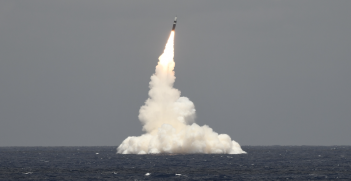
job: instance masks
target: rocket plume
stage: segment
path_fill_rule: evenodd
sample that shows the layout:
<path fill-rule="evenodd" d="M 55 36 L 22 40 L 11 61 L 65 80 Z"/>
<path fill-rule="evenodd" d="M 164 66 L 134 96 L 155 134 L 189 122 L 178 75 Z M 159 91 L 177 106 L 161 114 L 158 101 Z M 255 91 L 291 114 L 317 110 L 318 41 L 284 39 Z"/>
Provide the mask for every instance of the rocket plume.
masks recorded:
<path fill-rule="evenodd" d="M 139 115 L 139 120 L 142 121 L 144 134 L 138 137 L 132 136 L 125 139 L 117 149 L 117 153 L 123 154 L 170 153 L 201 153 L 236 154 L 245 153 L 237 142 L 231 139 L 229 135 L 225 134 L 219 134 L 215 132 L 207 125 L 201 126 L 194 123 L 195 115 L 195 108 L 193 103 L 187 97 L 180 97 L 180 91 L 174 88 L 173 85 L 175 80 L 174 69 L 175 64 L 174 59 L 174 36 L 175 32 L 172 30 L 164 50 L 163 54 L 159 57 L 159 61 L 154 75 L 151 76 L 149 96 L 144 105 L 140 108 Z"/>

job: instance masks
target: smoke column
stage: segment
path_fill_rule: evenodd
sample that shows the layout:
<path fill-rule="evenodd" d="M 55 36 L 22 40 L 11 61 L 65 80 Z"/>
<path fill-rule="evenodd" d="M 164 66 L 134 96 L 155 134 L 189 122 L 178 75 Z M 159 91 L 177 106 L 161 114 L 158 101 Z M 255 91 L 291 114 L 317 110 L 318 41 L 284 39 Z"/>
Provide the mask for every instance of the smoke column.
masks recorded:
<path fill-rule="evenodd" d="M 117 153 L 126 154 L 144 154 L 149 153 L 153 154 L 164 153 L 201 153 L 236 154 L 245 153 L 237 142 L 231 139 L 229 135 L 225 134 L 219 134 L 215 132 L 207 125 L 201 126 L 194 123 L 195 115 L 195 108 L 193 103 L 187 97 L 180 97 L 180 91 L 172 87 L 175 81 L 174 68 L 175 64 L 174 59 L 174 32 L 172 30 L 163 53 L 159 58 L 159 62 L 156 68 L 155 74 L 151 76 L 149 96 L 144 105 L 140 108 L 139 115 L 139 120 L 142 121 L 144 134 L 138 137 L 132 136 L 125 139 L 117 149 Z"/>

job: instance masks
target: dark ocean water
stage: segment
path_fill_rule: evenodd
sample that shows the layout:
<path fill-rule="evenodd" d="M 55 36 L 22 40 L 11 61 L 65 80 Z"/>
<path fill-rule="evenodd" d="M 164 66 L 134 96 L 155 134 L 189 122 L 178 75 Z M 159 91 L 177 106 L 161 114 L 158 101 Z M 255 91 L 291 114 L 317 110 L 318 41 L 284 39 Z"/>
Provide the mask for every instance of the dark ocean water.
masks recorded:
<path fill-rule="evenodd" d="M 126 155 L 116 154 L 116 147 L 0 147 L 0 180 L 351 180 L 351 146 L 332 146 L 328 147 L 316 146 L 243 146 L 243 150 L 247 151 L 249 154 L 235 155 L 209 154 L 171 155 Z M 151 173 L 147 177 L 146 173 Z"/>

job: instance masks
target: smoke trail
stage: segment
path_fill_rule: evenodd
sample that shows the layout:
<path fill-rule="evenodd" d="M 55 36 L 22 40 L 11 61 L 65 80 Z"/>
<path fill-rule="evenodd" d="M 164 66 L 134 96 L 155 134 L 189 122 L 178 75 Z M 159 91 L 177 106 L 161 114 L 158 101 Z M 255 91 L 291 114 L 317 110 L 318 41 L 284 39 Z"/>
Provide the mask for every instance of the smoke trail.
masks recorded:
<path fill-rule="evenodd" d="M 194 122 L 195 116 L 195 108 L 193 103 L 187 97 L 180 97 L 180 91 L 174 88 L 173 85 L 175 80 L 174 69 L 175 64 L 173 59 L 174 57 L 174 31 L 172 31 L 167 43 L 163 54 L 159 57 L 159 61 L 154 75 L 151 76 L 149 96 L 144 105 L 140 108 L 139 115 L 139 119 L 143 125 L 143 129 L 146 133 L 138 137 L 131 136 L 125 139 L 117 149 L 117 153 L 128 154 L 164 153 L 223 153 L 236 154 L 245 153 L 241 148 L 239 144 L 233 140 L 226 134 L 219 134 L 213 131 L 209 126 L 205 125 L 201 127 Z"/>

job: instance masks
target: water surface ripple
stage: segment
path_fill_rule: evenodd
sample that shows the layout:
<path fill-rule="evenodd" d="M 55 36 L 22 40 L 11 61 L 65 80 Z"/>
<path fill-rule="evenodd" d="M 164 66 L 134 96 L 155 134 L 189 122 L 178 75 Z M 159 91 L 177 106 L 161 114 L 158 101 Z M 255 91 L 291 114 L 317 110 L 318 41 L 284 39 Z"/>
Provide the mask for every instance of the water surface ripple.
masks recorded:
<path fill-rule="evenodd" d="M 128 155 L 116 154 L 116 147 L 0 147 L 0 180 L 289 180 L 351 180 L 351 146 L 242 146 L 243 150 L 247 151 L 249 154 L 235 155 L 210 154 L 170 155 Z"/>

